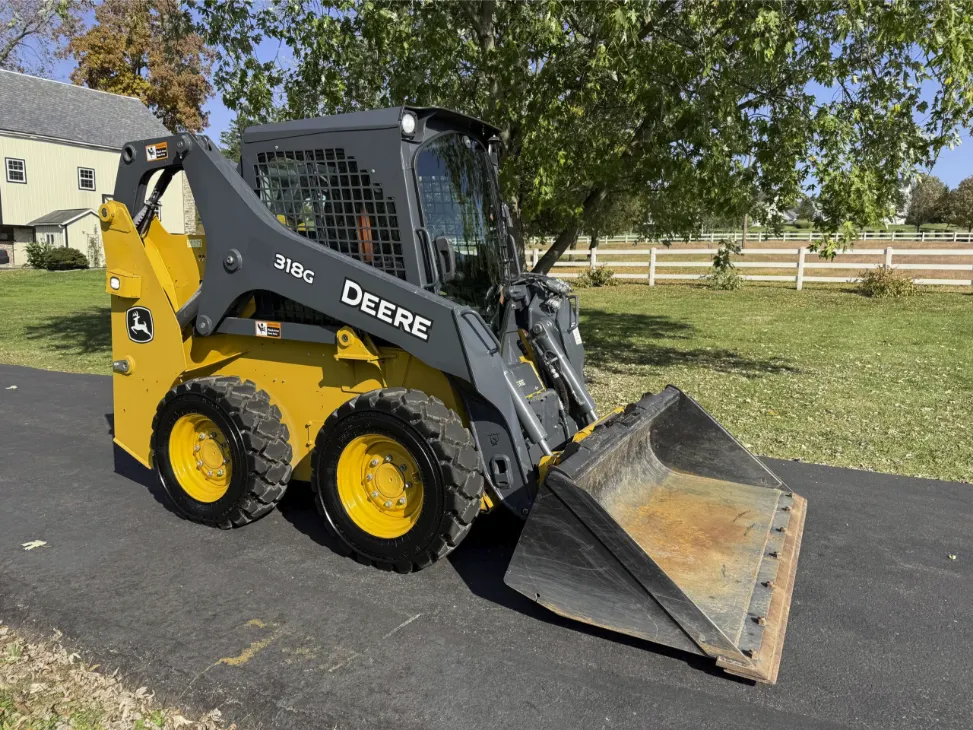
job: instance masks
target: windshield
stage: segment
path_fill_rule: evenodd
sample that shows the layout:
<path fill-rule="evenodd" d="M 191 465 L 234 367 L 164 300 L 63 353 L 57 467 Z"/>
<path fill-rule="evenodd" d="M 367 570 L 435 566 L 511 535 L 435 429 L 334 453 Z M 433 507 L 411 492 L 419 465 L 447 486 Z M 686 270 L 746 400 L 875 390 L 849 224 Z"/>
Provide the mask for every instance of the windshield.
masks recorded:
<path fill-rule="evenodd" d="M 447 238 L 454 249 L 456 261 L 456 277 L 442 286 L 442 294 L 456 301 L 481 309 L 489 308 L 493 303 L 487 301 L 489 290 L 504 280 L 508 262 L 501 236 L 500 221 L 500 203 L 493 166 L 486 148 L 475 139 L 458 133 L 448 133 L 435 138 L 419 151 L 416 162 L 420 202 L 424 223 L 432 241 L 441 236 Z"/>

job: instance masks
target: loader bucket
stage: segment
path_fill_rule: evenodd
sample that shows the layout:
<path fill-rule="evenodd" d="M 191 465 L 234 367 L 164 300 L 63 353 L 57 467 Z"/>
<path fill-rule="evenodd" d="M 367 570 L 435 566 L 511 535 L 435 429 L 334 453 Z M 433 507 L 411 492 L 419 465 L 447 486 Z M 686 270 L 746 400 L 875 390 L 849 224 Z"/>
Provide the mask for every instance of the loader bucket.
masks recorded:
<path fill-rule="evenodd" d="M 805 503 L 690 398 L 670 385 L 659 395 L 647 395 L 566 448 L 541 485 L 504 580 L 511 587 L 558 614 L 599 627 L 711 657 L 728 673 L 771 684 L 776 682 L 804 523 Z"/>

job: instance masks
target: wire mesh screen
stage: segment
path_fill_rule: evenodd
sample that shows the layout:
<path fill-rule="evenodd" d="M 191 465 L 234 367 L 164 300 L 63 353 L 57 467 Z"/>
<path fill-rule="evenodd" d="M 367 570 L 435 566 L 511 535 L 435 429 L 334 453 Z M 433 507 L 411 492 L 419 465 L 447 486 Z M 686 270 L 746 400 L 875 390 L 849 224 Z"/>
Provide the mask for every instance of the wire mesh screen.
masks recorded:
<path fill-rule="evenodd" d="M 297 233 L 399 278 L 407 279 L 395 202 L 385 196 L 381 186 L 374 182 L 369 171 L 360 167 L 354 157 L 347 156 L 342 148 L 259 152 L 255 166 L 257 194 L 282 223 Z"/>

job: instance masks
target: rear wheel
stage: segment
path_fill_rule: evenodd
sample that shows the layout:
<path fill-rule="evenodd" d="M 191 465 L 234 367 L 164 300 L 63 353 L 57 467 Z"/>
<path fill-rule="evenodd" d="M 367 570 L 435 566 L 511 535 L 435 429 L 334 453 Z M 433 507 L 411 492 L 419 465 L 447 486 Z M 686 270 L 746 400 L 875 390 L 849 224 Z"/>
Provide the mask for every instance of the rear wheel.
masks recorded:
<path fill-rule="evenodd" d="M 188 381 L 170 390 L 159 406 L 153 424 L 152 447 L 156 469 L 163 487 L 177 511 L 189 519 L 226 529 L 247 524 L 269 513 L 283 495 L 291 473 L 291 449 L 288 430 L 277 407 L 272 404 L 267 393 L 257 389 L 254 383 L 234 377 L 209 377 Z"/>
<path fill-rule="evenodd" d="M 479 509 L 484 486 L 474 440 L 458 415 L 437 399 L 418 391 L 396 388 L 366 393 L 341 406 L 326 422 L 319 433 L 314 453 L 312 482 L 319 511 L 326 517 L 326 525 L 360 562 L 405 572 L 421 569 L 449 553 L 466 536 Z"/>

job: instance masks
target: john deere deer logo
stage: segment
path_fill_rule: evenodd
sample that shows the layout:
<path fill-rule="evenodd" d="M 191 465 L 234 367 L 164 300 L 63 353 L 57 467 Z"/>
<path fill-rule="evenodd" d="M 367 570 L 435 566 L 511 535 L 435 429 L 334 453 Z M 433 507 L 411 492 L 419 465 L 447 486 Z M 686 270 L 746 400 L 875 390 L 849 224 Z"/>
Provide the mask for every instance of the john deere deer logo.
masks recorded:
<path fill-rule="evenodd" d="M 126 315 L 127 319 L 128 336 L 133 342 L 140 343 L 147 343 L 152 341 L 154 332 L 152 316 L 150 310 L 144 307 L 133 307 L 128 310 Z"/>

